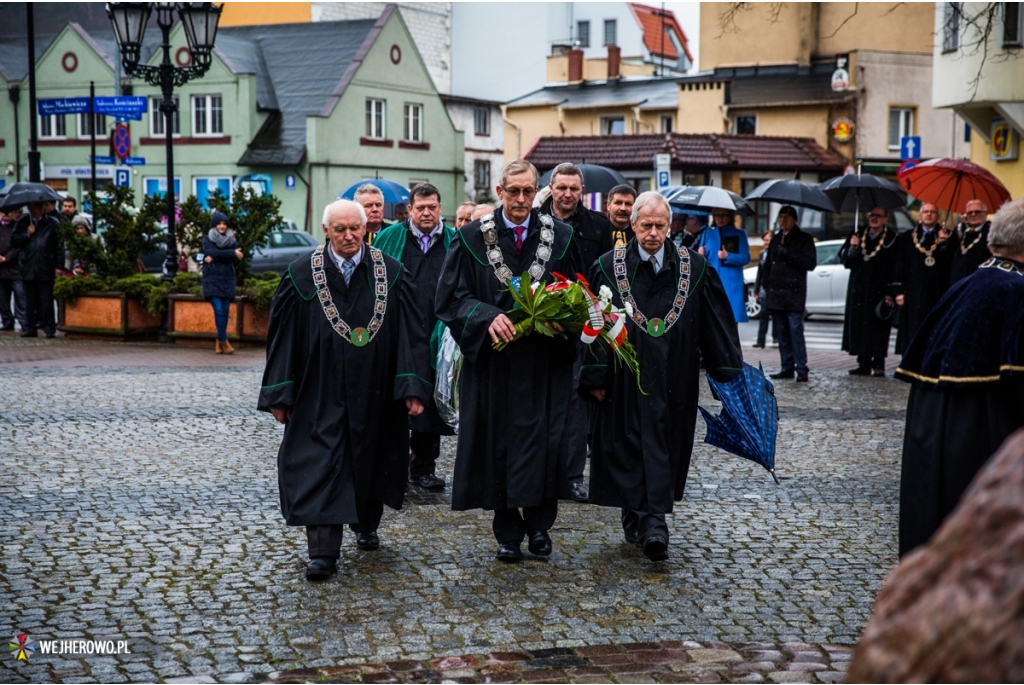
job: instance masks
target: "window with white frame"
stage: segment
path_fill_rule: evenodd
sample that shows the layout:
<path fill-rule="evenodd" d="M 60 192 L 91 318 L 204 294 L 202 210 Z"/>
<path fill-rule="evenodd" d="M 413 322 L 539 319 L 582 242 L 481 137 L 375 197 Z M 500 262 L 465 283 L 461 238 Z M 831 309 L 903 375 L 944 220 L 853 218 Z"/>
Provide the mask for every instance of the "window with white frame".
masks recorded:
<path fill-rule="evenodd" d="M 1020 47 L 1024 46 L 1024 17 L 1022 17 L 1020 2 L 1004 2 L 1002 7 L 1003 11 L 1003 32 L 1002 47 Z"/>
<path fill-rule="evenodd" d="M 232 187 L 232 181 L 231 177 L 193 177 L 193 193 L 202 207 L 209 208 L 209 200 L 215 191 L 220 191 L 221 196 L 226 200 L 230 202 Z"/>
<path fill-rule="evenodd" d="M 577 43 L 579 47 L 590 47 L 590 21 L 577 21 Z"/>
<path fill-rule="evenodd" d="M 963 2 L 946 2 L 943 7 L 942 50 L 944 52 L 957 51 L 960 47 L 960 39 Z"/>
<path fill-rule="evenodd" d="M 601 131 L 602 135 L 623 135 L 626 133 L 625 126 L 625 118 L 620 116 L 621 117 L 601 117 Z"/>
<path fill-rule="evenodd" d="M 420 143 L 423 142 L 423 105 L 414 103 L 405 103 L 404 108 L 404 140 L 408 142 Z"/>
<path fill-rule="evenodd" d="M 757 135 L 757 117 L 755 112 L 749 114 L 737 114 L 734 119 L 734 133 L 740 134 Z"/>
<path fill-rule="evenodd" d="M 613 19 L 604 20 L 604 46 L 616 45 L 617 37 L 617 20 Z"/>
<path fill-rule="evenodd" d="M 93 114 L 91 118 L 88 113 L 81 113 L 77 115 L 78 123 L 78 134 L 79 138 L 91 138 L 92 132 L 91 122 L 95 124 L 96 136 L 97 139 L 104 139 L 108 137 L 108 133 L 106 121 L 106 115 L 100 114 Z"/>
<path fill-rule="evenodd" d="M 901 139 L 906 136 L 914 136 L 914 109 L 907 107 L 890 107 L 889 114 L 888 150 L 899 150 L 901 145 Z"/>
<path fill-rule="evenodd" d="M 221 95 L 193 95 L 192 102 L 193 135 L 198 137 L 205 136 L 216 136 L 223 135 L 223 103 Z"/>
<path fill-rule="evenodd" d="M 660 120 L 660 133 L 669 133 L 673 132 L 674 128 L 674 115 L 661 115 Z"/>
<path fill-rule="evenodd" d="M 149 115 L 150 119 L 150 133 L 152 137 L 163 137 L 166 135 L 165 128 L 165 115 L 160 109 L 162 102 L 162 98 L 155 98 L 151 98 Z M 180 136 L 180 109 L 175 109 L 172 115 L 172 136 Z M 171 98 L 174 103 L 178 104 L 178 97 Z"/>
<path fill-rule="evenodd" d="M 385 123 L 385 101 L 376 99 L 366 99 L 366 137 L 374 139 L 384 139 L 386 134 Z"/>
<path fill-rule="evenodd" d="M 39 139 L 62 139 L 66 138 L 66 118 L 62 113 L 57 115 L 40 115 L 38 118 Z"/>
<path fill-rule="evenodd" d="M 474 131 L 476 135 L 490 135 L 490 109 L 486 107 L 478 107 L 474 109 Z"/>
<path fill-rule="evenodd" d="M 474 187 L 477 189 L 485 189 L 490 187 L 490 162 L 486 160 L 474 160 Z"/>

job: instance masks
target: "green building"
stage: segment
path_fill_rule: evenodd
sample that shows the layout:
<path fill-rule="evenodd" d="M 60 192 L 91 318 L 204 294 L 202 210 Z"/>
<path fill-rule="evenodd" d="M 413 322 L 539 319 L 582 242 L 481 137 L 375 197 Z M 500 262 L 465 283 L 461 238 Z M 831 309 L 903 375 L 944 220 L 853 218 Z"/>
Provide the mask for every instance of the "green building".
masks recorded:
<path fill-rule="evenodd" d="M 389 4 L 378 19 L 222 28 L 218 33 L 212 66 L 205 76 L 174 90 L 180 110 L 173 127 L 175 193 L 194 194 L 203 201 L 215 187 L 228 192 L 241 183 L 276 196 L 282 200 L 281 215 L 318 236 L 323 208 L 348 186 L 364 178 L 388 178 L 409 187 L 426 180 L 441 189 L 444 213 L 452 217 L 464 191 L 464 134 L 455 129 L 400 14 Z M 88 31 L 72 21 L 54 37 L 37 37 L 36 79 L 38 99 L 88 96 L 90 80 L 98 96 L 115 95 L 118 54 L 112 31 Z M 68 114 L 39 117 L 38 144 L 46 183 L 79 199 L 89 188 L 89 116 Z M 0 44 L 0 86 L 20 90 L 17 103 L 0 101 L 0 155 L 5 173 L 0 182 L 13 184 L 20 168 L 22 180 L 27 179 L 26 161 L 29 142 L 27 52 L 24 40 L 1 39 Z M 165 135 L 159 90 L 137 79 L 122 79 L 122 93 L 148 97 L 148 110 L 139 121 L 129 121 L 132 157 L 145 158 L 145 164 L 128 167 L 129 179 L 138 196 L 166 191 Z M 97 117 L 97 156 L 112 156 L 112 117 Z M 156 21 L 151 19 L 142 61 L 157 65 L 162 58 Z M 171 30 L 172 58 L 182 67 L 191 61 L 180 23 Z M 115 165 L 97 165 L 100 182 L 115 179 Z"/>

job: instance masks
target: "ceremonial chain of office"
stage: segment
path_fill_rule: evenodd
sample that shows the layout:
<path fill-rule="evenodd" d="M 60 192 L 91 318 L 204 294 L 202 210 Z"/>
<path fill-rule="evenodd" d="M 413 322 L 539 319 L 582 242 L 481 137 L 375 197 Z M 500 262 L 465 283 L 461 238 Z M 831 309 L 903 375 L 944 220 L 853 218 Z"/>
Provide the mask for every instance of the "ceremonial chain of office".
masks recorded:
<path fill-rule="evenodd" d="M 504 257 L 498 242 L 498 234 L 495 226 L 493 213 L 481 217 L 481 232 L 486 246 L 487 258 L 494 271 L 495 275 L 502 284 L 507 284 L 514 276 L 511 270 L 504 262 Z M 535 281 L 544 276 L 546 263 L 552 254 L 552 245 L 554 238 L 554 226 L 553 221 L 548 215 L 540 215 L 539 219 L 542 225 L 540 232 L 540 244 L 536 250 L 535 259 L 528 272 Z"/>
<path fill-rule="evenodd" d="M 996 268 L 1002 271 L 1024 277 L 1024 272 L 1015 264 L 1011 261 L 1002 259 L 993 258 L 989 259 L 978 267 L 981 268 Z"/>
<path fill-rule="evenodd" d="M 865 231 L 861 239 L 862 248 L 861 246 L 862 257 L 865 262 L 870 261 L 882 249 L 887 230 L 883 229 L 882 234 L 879 236 L 878 243 L 874 249 L 869 254 L 865 249 L 868 232 Z"/>
<path fill-rule="evenodd" d="M 681 312 L 687 300 L 690 283 L 690 259 L 688 251 L 684 248 L 676 248 L 680 259 L 679 268 L 679 276 L 677 293 L 670 311 L 663 320 L 659 318 L 648 319 L 640 310 L 632 295 L 627 277 L 625 264 L 626 248 L 614 248 L 613 261 L 613 269 L 618 289 L 623 302 L 628 303 L 633 311 L 632 318 L 636 324 L 653 337 L 660 337 L 670 329 L 679 318 Z"/>
<path fill-rule="evenodd" d="M 386 312 L 388 287 L 386 269 L 382 253 L 371 245 L 367 247 L 373 262 L 375 300 L 374 313 L 366 328 L 357 327 L 353 329 L 342 319 L 330 293 L 324 268 L 324 246 L 320 245 L 311 255 L 311 266 L 319 300 L 324 313 L 334 330 L 344 339 L 357 347 L 363 347 L 369 343 L 380 329 Z"/>
<path fill-rule="evenodd" d="M 933 254 L 939 245 L 938 236 L 930 249 L 927 249 L 921 246 L 918 236 L 918 230 L 916 227 L 912 232 L 913 243 L 916 249 L 923 254 L 925 254 L 924 264 L 929 267 L 936 265 L 936 260 L 933 255 Z"/>

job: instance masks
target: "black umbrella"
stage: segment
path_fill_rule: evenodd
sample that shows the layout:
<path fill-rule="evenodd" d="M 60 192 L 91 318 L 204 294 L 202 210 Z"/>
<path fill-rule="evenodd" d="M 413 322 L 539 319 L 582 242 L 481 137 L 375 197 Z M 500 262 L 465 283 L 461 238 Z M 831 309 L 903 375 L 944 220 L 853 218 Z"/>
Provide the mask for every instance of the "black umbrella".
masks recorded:
<path fill-rule="evenodd" d="M 854 212 L 854 231 L 858 231 L 859 215 L 862 207 L 868 210 L 874 207 L 880 206 L 889 209 L 904 207 L 907 202 L 907 194 L 898 184 L 869 174 L 857 173 L 833 178 L 818 185 L 819 189 L 830 198 L 839 212 Z"/>
<path fill-rule="evenodd" d="M 744 198 L 747 202 L 758 201 L 768 201 L 835 213 L 835 205 L 828 196 L 815 186 L 795 179 L 774 179 L 766 181 L 758 186 Z"/>
<path fill-rule="evenodd" d="M 614 187 L 621 184 L 628 184 L 627 180 L 617 170 L 598 165 L 582 163 L 577 165 L 583 173 L 583 182 L 586 193 L 600 193 L 605 194 Z M 550 184 L 552 169 L 541 175 L 539 185 L 542 187 Z"/>
<path fill-rule="evenodd" d="M 671 206 L 686 211 L 694 211 L 709 215 L 713 209 L 725 209 L 736 212 L 741 217 L 751 216 L 753 212 L 744 199 L 736 193 L 716 186 L 675 186 L 658 190 L 668 200 Z"/>
<path fill-rule="evenodd" d="M 21 207 L 32 202 L 44 202 L 48 201 L 59 202 L 63 199 L 58 193 L 45 184 L 32 182 L 20 182 L 14 184 L 0 199 L 0 210 L 8 210 Z"/>

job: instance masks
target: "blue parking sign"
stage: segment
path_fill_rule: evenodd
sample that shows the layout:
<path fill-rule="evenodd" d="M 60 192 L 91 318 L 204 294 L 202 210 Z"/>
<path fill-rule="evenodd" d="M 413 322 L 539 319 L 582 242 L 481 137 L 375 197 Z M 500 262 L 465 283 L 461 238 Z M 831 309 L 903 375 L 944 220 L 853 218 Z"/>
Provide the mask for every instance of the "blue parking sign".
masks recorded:
<path fill-rule="evenodd" d="M 290 174 L 285 176 L 285 189 L 292 190 L 296 188 L 296 179 L 295 175 Z"/>
<path fill-rule="evenodd" d="M 920 159 L 921 155 L 921 136 L 905 136 L 901 138 L 900 151 L 900 156 L 902 160 L 911 159 Z"/>
<path fill-rule="evenodd" d="M 658 188 L 666 188 L 671 185 L 670 180 L 670 171 L 665 170 L 657 171 Z"/>
<path fill-rule="evenodd" d="M 130 185 L 131 170 L 127 168 L 115 168 L 115 186 L 122 187 L 126 187 Z"/>

